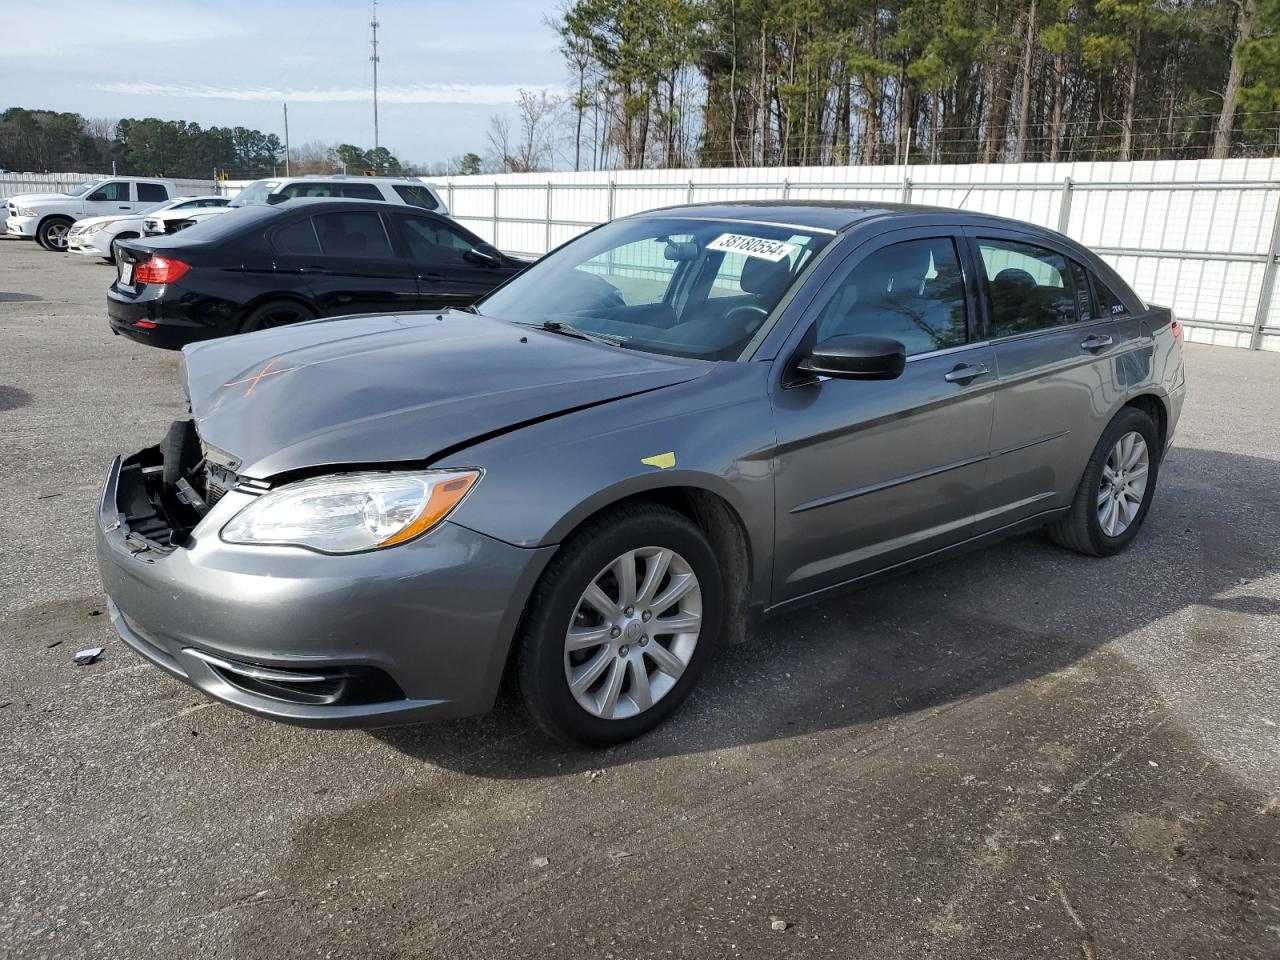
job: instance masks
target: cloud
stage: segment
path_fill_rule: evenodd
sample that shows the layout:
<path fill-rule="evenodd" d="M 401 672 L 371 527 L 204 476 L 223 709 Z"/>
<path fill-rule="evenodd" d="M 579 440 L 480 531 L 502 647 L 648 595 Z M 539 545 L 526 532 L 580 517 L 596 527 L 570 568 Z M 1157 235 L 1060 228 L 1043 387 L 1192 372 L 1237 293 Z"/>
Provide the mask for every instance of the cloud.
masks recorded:
<path fill-rule="evenodd" d="M 130 82 L 97 84 L 96 89 L 104 92 L 134 96 L 224 100 L 254 102 L 358 102 L 371 100 L 371 89 L 367 87 L 351 87 L 320 89 L 257 87 L 230 88 L 209 86 Z M 514 103 L 522 87 L 533 90 L 541 89 L 541 85 L 485 84 L 423 84 L 379 87 L 379 101 L 384 103 L 503 105 Z"/>

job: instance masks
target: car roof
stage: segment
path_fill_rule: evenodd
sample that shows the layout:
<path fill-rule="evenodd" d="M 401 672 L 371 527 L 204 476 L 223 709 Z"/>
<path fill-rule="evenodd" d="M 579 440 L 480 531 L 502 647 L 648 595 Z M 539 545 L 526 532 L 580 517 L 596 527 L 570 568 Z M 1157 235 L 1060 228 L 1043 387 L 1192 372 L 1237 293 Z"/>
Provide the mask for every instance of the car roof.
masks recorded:
<path fill-rule="evenodd" d="M 402 203 L 351 198 L 317 197 L 295 197 L 269 204 L 259 204 L 280 211 L 297 210 L 303 207 L 321 206 L 333 210 L 391 210 L 401 212 L 411 212 L 434 215 L 447 220 L 446 216 L 437 211 Z"/>
<path fill-rule="evenodd" d="M 684 217 L 791 226 L 839 233 L 868 222 L 885 218 L 911 217 L 916 223 L 975 224 L 983 223 L 1043 233 L 1053 232 L 1035 225 L 981 213 L 931 205 L 870 201 L 804 200 L 755 200 L 751 201 L 718 201 L 665 207 L 634 214 L 632 218 Z"/>

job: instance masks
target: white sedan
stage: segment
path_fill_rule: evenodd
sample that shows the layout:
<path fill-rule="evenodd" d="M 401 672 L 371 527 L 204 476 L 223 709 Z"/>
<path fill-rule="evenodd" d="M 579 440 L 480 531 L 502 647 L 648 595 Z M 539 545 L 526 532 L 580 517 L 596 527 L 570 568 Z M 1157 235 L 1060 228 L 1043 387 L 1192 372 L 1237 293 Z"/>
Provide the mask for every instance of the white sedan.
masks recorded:
<path fill-rule="evenodd" d="M 143 221 L 162 212 L 175 211 L 186 211 L 190 213 L 203 209 L 217 209 L 225 207 L 230 202 L 228 198 L 216 195 L 179 198 L 150 207 L 143 211 L 115 216 L 90 217 L 77 221 L 69 231 L 67 239 L 67 252 L 87 257 L 98 257 L 112 263 L 115 259 L 114 244 L 116 240 L 141 237 L 145 234 Z"/>

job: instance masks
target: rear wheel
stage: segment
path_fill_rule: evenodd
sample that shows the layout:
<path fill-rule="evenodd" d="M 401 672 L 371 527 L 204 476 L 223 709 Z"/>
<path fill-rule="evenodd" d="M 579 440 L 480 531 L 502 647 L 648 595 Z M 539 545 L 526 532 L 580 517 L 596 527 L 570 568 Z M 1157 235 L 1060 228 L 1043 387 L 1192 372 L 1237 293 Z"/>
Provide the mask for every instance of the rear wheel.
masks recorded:
<path fill-rule="evenodd" d="M 42 221 L 38 228 L 36 237 L 38 242 L 47 249 L 61 252 L 67 249 L 67 237 L 73 222 L 69 219 L 61 217 L 50 217 Z"/>
<path fill-rule="evenodd" d="M 1160 457 L 1159 434 L 1150 416 L 1134 407 L 1125 407 L 1113 419 L 1098 442 L 1087 466 L 1069 512 L 1047 528 L 1051 537 L 1059 545 L 1078 552 L 1099 557 L 1114 555 L 1127 547 L 1136 536 L 1149 509 L 1156 485 Z"/>
<path fill-rule="evenodd" d="M 719 563 L 704 534 L 686 517 L 654 504 L 628 506 L 588 523 L 563 545 L 534 590 L 518 642 L 517 679 L 521 697 L 534 721 L 552 737 L 568 743 L 603 746 L 634 738 L 657 725 L 674 711 L 696 683 L 720 631 L 724 600 Z"/>
<path fill-rule="evenodd" d="M 303 305 L 290 301 L 273 301 L 261 305 L 250 312 L 241 323 L 240 332 L 244 333 L 273 328 L 305 321 L 315 319 L 315 314 Z"/>

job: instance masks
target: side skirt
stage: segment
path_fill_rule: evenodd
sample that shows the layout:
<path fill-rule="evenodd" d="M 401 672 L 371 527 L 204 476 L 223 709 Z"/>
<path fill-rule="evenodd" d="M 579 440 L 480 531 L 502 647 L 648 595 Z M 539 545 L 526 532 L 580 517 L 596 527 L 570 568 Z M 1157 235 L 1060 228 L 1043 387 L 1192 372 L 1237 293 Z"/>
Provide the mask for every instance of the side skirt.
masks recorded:
<path fill-rule="evenodd" d="M 1070 506 L 1045 511 L 997 529 L 931 552 L 783 602 L 766 608 L 762 617 L 771 617 L 827 600 L 878 581 L 883 578 L 919 569 L 1042 527 L 1068 511 Z"/>

